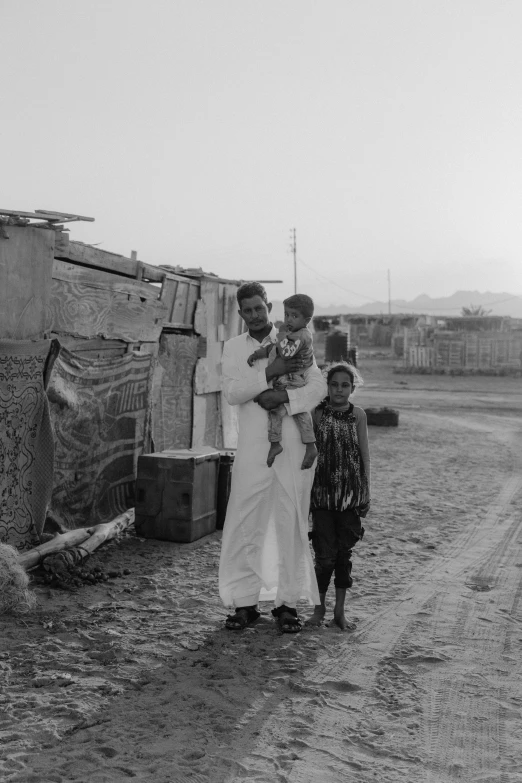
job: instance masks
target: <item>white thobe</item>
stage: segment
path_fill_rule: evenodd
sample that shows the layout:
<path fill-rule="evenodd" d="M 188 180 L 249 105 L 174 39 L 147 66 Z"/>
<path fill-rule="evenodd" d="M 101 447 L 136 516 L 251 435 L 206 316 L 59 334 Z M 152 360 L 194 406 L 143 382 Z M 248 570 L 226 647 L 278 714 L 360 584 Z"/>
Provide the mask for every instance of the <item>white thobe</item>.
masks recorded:
<path fill-rule="evenodd" d="M 311 410 L 326 396 L 326 383 L 315 362 L 306 371 L 306 385 L 298 389 L 288 389 L 287 416 L 283 417 L 282 440 L 283 452 L 276 457 L 273 467 L 269 468 L 266 463 L 269 448 L 268 435 L 268 412 L 252 400 L 255 396 L 270 387 L 265 374 L 268 359 L 257 360 L 251 368 L 246 359 L 261 345 L 246 333 L 225 342 L 222 360 L 223 392 L 229 404 L 238 406 L 238 445 L 232 471 L 231 489 L 224 526 L 219 572 L 219 588 L 222 601 L 228 607 L 248 606 L 273 598 L 276 606 L 285 605 L 295 607 L 298 599 L 305 599 L 315 606 L 320 602 L 308 538 L 308 513 L 315 466 L 306 470 L 300 469 L 305 451 L 293 414 Z M 275 338 L 276 330 L 269 336 Z"/>

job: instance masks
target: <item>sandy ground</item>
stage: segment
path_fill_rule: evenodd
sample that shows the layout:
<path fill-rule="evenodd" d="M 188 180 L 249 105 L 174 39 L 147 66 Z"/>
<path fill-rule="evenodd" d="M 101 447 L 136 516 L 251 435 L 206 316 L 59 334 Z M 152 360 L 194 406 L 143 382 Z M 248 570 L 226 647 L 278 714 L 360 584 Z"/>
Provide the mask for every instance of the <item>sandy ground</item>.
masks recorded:
<path fill-rule="evenodd" d="M 522 532 L 522 379 L 395 375 L 389 361 L 361 360 L 366 383 L 358 404 L 396 407 L 400 412 L 399 428 L 370 428 L 373 469 L 373 508 L 365 523 L 366 534 L 355 555 L 348 614 L 357 630 L 345 633 L 327 626 L 292 636 L 279 634 L 266 604 L 259 624 L 241 633 L 224 631 L 216 587 L 220 533 L 188 546 L 140 539 L 132 534 L 98 552 L 98 563 L 130 569 L 129 575 L 70 594 L 36 584 L 39 610 L 23 619 L 0 617 L 0 780 L 46 782 L 193 781 L 197 783 L 234 783 L 245 781 L 292 783 L 461 781 L 513 783 L 522 780 Z"/>

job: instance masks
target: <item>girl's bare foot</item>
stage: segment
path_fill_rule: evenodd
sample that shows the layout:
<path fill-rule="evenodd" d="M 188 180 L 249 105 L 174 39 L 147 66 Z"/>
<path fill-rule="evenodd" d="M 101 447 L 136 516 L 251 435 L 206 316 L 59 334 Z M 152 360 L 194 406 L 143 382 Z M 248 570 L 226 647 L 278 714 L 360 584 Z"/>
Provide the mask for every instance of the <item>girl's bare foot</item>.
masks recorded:
<path fill-rule="evenodd" d="M 314 443 L 307 443 L 306 448 L 305 455 L 301 467 L 303 470 L 311 468 L 318 454 L 316 446 L 314 441 Z"/>
<path fill-rule="evenodd" d="M 355 630 L 356 624 L 347 620 L 344 611 L 347 589 L 336 587 L 336 599 L 334 609 L 334 618 L 329 624 L 330 627 L 337 626 L 343 631 Z"/>
<path fill-rule="evenodd" d="M 267 467 L 271 467 L 277 455 L 283 452 L 283 448 L 279 442 L 274 442 L 270 444 L 270 448 L 267 459 Z"/>
<path fill-rule="evenodd" d="M 325 614 L 325 608 L 319 605 L 314 608 L 314 611 L 310 618 L 305 621 L 305 625 L 313 627 L 320 627 L 323 622 Z"/>
<path fill-rule="evenodd" d="M 345 616 L 343 611 L 337 615 L 334 611 L 334 618 L 329 624 L 330 627 L 337 626 L 343 631 L 352 631 L 356 629 L 356 623 L 348 621 Z"/>

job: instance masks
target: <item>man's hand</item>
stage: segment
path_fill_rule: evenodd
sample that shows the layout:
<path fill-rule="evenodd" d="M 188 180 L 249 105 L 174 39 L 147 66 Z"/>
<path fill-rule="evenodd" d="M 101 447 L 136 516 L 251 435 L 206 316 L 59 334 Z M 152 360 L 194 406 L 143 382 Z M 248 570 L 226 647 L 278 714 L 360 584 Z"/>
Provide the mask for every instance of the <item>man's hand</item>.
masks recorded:
<path fill-rule="evenodd" d="M 255 397 L 253 401 L 259 404 L 264 410 L 271 410 L 276 408 L 280 405 L 289 401 L 288 393 L 284 390 L 267 389 Z"/>
<path fill-rule="evenodd" d="M 297 357 L 286 359 L 278 356 L 267 366 L 265 371 L 267 382 L 282 375 L 301 371 L 304 367 L 304 364 L 301 358 Z"/>

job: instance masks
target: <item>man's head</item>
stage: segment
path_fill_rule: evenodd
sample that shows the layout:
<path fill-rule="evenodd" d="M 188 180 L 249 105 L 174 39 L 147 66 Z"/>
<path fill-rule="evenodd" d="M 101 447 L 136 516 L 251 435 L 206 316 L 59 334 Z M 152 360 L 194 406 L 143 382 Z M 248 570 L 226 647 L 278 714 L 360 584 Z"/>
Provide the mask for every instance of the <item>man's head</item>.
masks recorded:
<path fill-rule="evenodd" d="M 270 330 L 271 326 L 269 319 L 269 315 L 272 308 L 272 304 L 268 302 L 267 294 L 265 289 L 259 282 L 249 282 L 241 285 L 238 289 L 236 294 L 239 307 L 239 314 L 244 321 L 250 333 L 256 334 L 264 331 L 268 334 Z"/>
<path fill-rule="evenodd" d="M 296 331 L 307 326 L 313 316 L 314 310 L 314 304 L 312 298 L 304 294 L 296 294 L 284 300 L 285 326 L 290 331 Z"/>

